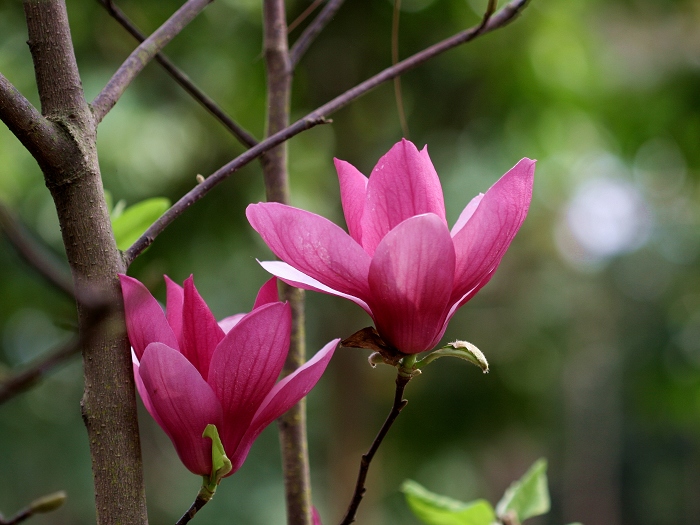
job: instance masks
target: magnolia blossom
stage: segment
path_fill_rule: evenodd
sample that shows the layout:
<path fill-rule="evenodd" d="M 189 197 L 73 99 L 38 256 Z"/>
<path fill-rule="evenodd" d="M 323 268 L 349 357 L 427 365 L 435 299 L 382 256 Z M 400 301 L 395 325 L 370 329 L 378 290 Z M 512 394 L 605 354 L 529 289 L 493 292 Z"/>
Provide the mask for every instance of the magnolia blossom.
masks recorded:
<path fill-rule="evenodd" d="M 255 439 L 266 426 L 293 406 L 311 390 L 323 373 L 339 341 L 331 341 L 309 361 L 293 373 L 276 383 L 289 350 L 291 323 L 290 305 L 278 301 L 276 279 L 271 279 L 260 290 L 252 312 L 231 317 L 218 323 L 195 287 L 191 276 L 181 287 L 166 277 L 167 300 L 165 313 L 143 284 L 128 276 L 120 275 L 125 308 L 127 330 L 133 350 L 134 373 L 137 387 L 146 409 L 171 439 L 182 462 L 191 472 L 204 476 L 212 474 L 212 441 L 201 436 L 208 424 L 215 425 L 227 456 L 233 464 L 229 476 L 242 465 Z"/>
<path fill-rule="evenodd" d="M 368 178 L 347 162 L 334 160 L 340 183 L 341 200 L 349 234 L 328 220 L 313 213 L 276 203 L 251 204 L 247 209 L 247 216 L 252 226 L 281 260 L 260 263 L 265 269 L 291 285 L 345 297 L 360 305 L 372 318 L 383 341 L 403 353 L 410 354 L 433 349 L 443 336 L 449 319 L 489 281 L 526 216 L 531 199 L 535 161 L 523 158 L 486 192 L 475 197 L 464 209 L 452 229 L 448 228 L 441 185 L 426 148 L 420 151 L 405 138 L 381 158 Z"/>

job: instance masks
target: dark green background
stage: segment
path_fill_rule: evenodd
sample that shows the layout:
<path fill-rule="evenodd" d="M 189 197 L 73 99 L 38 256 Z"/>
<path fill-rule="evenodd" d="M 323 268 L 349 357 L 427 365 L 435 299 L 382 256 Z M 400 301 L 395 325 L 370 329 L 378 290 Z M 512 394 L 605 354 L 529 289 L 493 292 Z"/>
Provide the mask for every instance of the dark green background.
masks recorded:
<path fill-rule="evenodd" d="M 691 0 L 533 0 L 522 17 L 510 26 L 433 60 L 402 78 L 411 140 L 428 147 L 444 187 L 448 219 L 453 223 L 466 203 L 524 156 L 538 159 L 533 201 L 528 218 L 491 283 L 453 318 L 445 338 L 470 340 L 485 352 L 493 368 L 488 376 L 461 361 L 440 359 L 407 387 L 408 406 L 377 456 L 358 524 L 415 524 L 397 488 L 409 476 L 432 490 L 465 500 L 483 496 L 495 502 L 507 485 L 541 455 L 549 458 L 553 512 L 539 524 L 700 524 L 700 130 L 700 4 Z M 242 151 L 238 143 L 154 64 L 141 74 L 100 127 L 98 143 L 105 188 L 130 204 L 151 196 L 178 198 L 195 184 L 195 174 L 207 175 Z M 32 498 L 63 487 L 70 495 L 65 508 L 32 523 L 94 523 L 89 450 L 80 417 L 81 373 L 78 357 L 33 389 L 0 407 L 0 510 L 8 516 Z M 249 309 L 266 274 L 254 261 L 271 255 L 244 218 L 245 205 L 265 198 L 259 164 L 253 164 L 233 176 L 175 222 L 129 270 L 164 300 L 163 272 L 180 281 L 193 272 L 198 288 L 219 318 Z M 309 401 L 310 438 L 315 502 L 327 524 L 339 521 L 349 498 L 360 454 L 368 446 L 392 401 L 393 371 L 368 367 L 363 350 L 341 349 Z M 258 138 L 263 132 L 265 103 L 260 0 L 217 0 L 167 47 L 167 54 Z M 365 173 L 401 136 L 392 85 L 388 83 L 332 117 L 333 121 L 290 140 L 292 203 L 343 223 L 332 156 L 349 161 Z M 301 62 L 294 80 L 292 114 L 295 119 L 389 65 L 392 4 L 386 0 L 349 0 Z M 66 338 L 75 320 L 74 306 L 24 267 L 6 240 L 0 238 L 0 376 L 22 366 Z M 196 517 L 197 523 L 282 524 L 284 511 L 276 431 L 265 431 L 240 472 L 224 481 L 214 501 Z M 0 197 L 60 256 L 60 234 L 51 201 L 35 162 L 4 126 L 0 130 Z M 92 100 L 135 44 L 92 0 L 67 0 L 73 38 L 87 96 Z M 174 522 L 195 497 L 200 481 L 181 466 L 166 436 L 144 411 L 141 421 L 150 520 L 154 524 Z M 400 36 L 402 57 L 476 23 L 485 2 L 478 0 L 404 0 Z M 20 1 L 0 0 L 0 71 L 38 105 Z M 338 298 L 308 293 L 308 351 L 370 324 L 359 308 Z M 180 4 L 170 0 L 130 0 L 119 4 L 145 31 L 153 31 Z M 288 1 L 289 18 L 297 17 L 310 1 Z"/>

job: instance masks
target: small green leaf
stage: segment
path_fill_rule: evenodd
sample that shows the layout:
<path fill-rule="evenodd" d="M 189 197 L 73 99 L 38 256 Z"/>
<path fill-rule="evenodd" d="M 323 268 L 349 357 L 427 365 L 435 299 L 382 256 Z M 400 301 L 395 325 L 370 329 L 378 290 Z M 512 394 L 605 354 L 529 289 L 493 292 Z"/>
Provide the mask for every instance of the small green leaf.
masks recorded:
<path fill-rule="evenodd" d="M 485 356 L 476 346 L 466 341 L 461 341 L 457 340 L 429 354 L 424 358 L 415 364 L 415 368 L 420 369 L 439 357 L 456 357 L 467 361 L 479 367 L 486 374 L 489 370 L 489 366 Z"/>
<path fill-rule="evenodd" d="M 54 493 L 41 497 L 31 502 L 29 506 L 34 513 L 48 513 L 62 506 L 67 497 L 66 491 L 59 491 Z"/>
<path fill-rule="evenodd" d="M 167 198 L 158 197 L 144 200 L 125 209 L 119 213 L 116 213 L 120 207 L 119 203 L 114 207 L 112 218 L 112 226 L 118 249 L 123 250 L 128 249 L 150 225 L 164 213 L 170 206 L 170 202 Z"/>
<path fill-rule="evenodd" d="M 550 501 L 546 477 L 547 462 L 543 457 L 535 462 L 521 478 L 510 485 L 496 507 L 496 512 L 499 517 L 504 516 L 511 512 L 516 514 L 520 522 L 532 517 L 547 513 L 550 509 Z"/>
<path fill-rule="evenodd" d="M 205 487 L 213 494 L 222 478 L 231 471 L 232 467 L 231 461 L 227 457 L 216 426 L 212 424 L 208 424 L 203 432 L 202 437 L 208 438 L 212 440 L 212 472 L 208 479 L 205 483 Z"/>
<path fill-rule="evenodd" d="M 429 491 L 413 480 L 406 480 L 403 484 L 401 489 L 404 493 L 408 504 L 413 513 L 422 521 L 429 525 L 489 525 L 495 521 L 495 514 L 491 505 L 485 500 L 478 500 L 466 503 L 433 493 Z"/>

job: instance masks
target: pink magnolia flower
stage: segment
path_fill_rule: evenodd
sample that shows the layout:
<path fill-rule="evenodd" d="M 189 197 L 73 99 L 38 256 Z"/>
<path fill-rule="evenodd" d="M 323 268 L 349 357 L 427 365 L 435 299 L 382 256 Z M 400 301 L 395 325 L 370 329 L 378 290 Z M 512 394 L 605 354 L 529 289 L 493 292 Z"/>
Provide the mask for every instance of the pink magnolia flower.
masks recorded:
<path fill-rule="evenodd" d="M 252 312 L 227 318 L 218 324 L 208 307 L 195 288 L 192 277 L 188 278 L 182 288 L 166 277 L 167 300 L 165 313 L 144 285 L 131 277 L 120 275 L 125 308 L 127 330 L 133 350 L 136 385 L 147 410 L 171 439 L 182 462 L 193 473 L 208 477 L 212 472 L 212 441 L 201 436 L 209 423 L 216 426 L 225 451 L 232 464 L 231 474 L 240 468 L 256 438 L 265 427 L 295 404 L 313 388 L 323 373 L 339 341 L 331 341 L 302 367 L 275 384 L 284 364 L 290 345 L 291 313 L 289 305 L 278 301 L 276 279 L 271 279 L 260 290 Z"/>
<path fill-rule="evenodd" d="M 368 178 L 347 162 L 334 160 L 340 183 L 341 199 L 349 234 L 323 217 L 295 208 L 275 203 L 260 203 L 247 206 L 247 218 L 280 261 L 261 262 L 265 269 L 291 285 L 345 297 L 360 305 L 372 318 L 383 341 L 407 355 L 433 349 L 442 337 L 450 318 L 489 281 L 526 216 L 531 199 L 535 161 L 523 158 L 485 193 L 471 199 L 450 231 L 447 224 L 441 185 L 426 148 L 419 152 L 412 142 L 403 139 L 381 158 Z"/>

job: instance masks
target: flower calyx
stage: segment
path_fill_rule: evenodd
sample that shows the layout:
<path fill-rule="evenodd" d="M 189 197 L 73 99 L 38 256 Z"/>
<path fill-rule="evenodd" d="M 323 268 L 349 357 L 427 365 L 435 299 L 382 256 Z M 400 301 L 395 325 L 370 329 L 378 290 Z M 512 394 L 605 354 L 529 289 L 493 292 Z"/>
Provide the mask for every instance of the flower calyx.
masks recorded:
<path fill-rule="evenodd" d="M 203 432 L 202 437 L 211 439 L 212 443 L 212 470 L 210 476 L 203 476 L 203 484 L 198 497 L 205 501 L 207 501 L 212 498 L 222 478 L 226 476 L 232 469 L 232 463 L 226 455 L 216 426 L 212 424 L 208 424 Z"/>
<path fill-rule="evenodd" d="M 375 351 L 369 356 L 368 361 L 372 367 L 382 363 L 392 366 L 399 366 L 402 359 L 408 355 L 401 352 L 385 341 L 382 338 L 374 327 L 366 327 L 356 332 L 341 342 L 341 346 L 351 348 L 361 348 Z"/>

